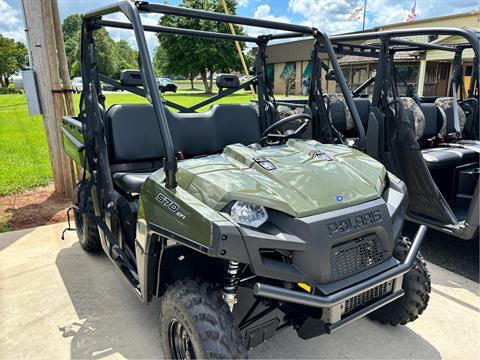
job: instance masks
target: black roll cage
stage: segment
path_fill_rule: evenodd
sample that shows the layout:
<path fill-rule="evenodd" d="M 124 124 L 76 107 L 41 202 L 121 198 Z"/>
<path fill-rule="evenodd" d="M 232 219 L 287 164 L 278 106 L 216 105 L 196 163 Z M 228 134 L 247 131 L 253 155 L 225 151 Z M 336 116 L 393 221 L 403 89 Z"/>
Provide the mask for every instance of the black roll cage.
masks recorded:
<path fill-rule="evenodd" d="M 388 65 L 389 57 L 393 59 L 393 55 L 397 52 L 431 50 L 438 50 L 455 52 L 454 64 L 460 62 L 462 51 L 470 47 L 474 53 L 474 67 L 471 81 L 468 92 L 468 97 L 474 97 L 474 90 L 478 85 L 480 70 L 480 33 L 470 29 L 429 27 L 427 28 L 421 28 L 402 30 L 393 30 L 367 33 L 338 35 L 329 38 L 337 54 L 342 55 L 353 55 L 374 58 L 378 58 L 379 62 L 378 67 L 383 68 Z M 399 37 L 419 36 L 417 35 L 456 35 L 464 38 L 468 42 L 461 44 L 448 44 L 446 45 L 427 43 L 403 39 Z M 382 84 L 386 81 L 384 71 L 377 71 L 376 74 L 368 79 L 356 89 L 352 91 L 354 96 L 359 94 L 372 83 Z M 368 40 L 379 40 L 379 44 L 359 45 L 352 44 L 352 43 Z M 455 87 L 459 86 L 459 79 L 452 77 L 451 80 Z M 374 106 L 378 106 L 377 100 L 374 94 Z M 477 100 L 480 104 L 480 98 L 477 93 Z M 375 88 L 381 89 L 380 84 Z M 451 94 L 454 88 L 450 87 Z M 371 50 L 366 51 L 366 47 Z"/>
<path fill-rule="evenodd" d="M 271 114 L 274 103 L 270 97 L 271 91 L 266 74 L 265 48 L 270 40 L 313 36 L 316 44 L 312 53 L 312 59 L 317 59 L 321 49 L 328 54 L 339 83 L 355 123 L 359 131 L 359 145 L 365 142 L 365 134 L 346 81 L 343 76 L 333 47 L 327 35 L 322 31 L 312 27 L 244 17 L 207 11 L 139 1 L 122 0 L 116 3 L 104 6 L 84 14 L 82 29 L 82 78 L 84 86 L 82 98 L 89 100 L 91 108 L 96 106 L 99 110 L 90 114 L 93 118 L 90 122 L 92 128 L 97 128 L 103 119 L 104 97 L 101 93 L 100 81 L 107 83 L 147 98 L 153 106 L 165 149 L 164 167 L 167 188 L 176 188 L 176 179 L 177 161 L 172 138 L 165 111 L 165 105 L 170 106 L 182 112 L 192 112 L 238 90 L 246 88 L 253 83 L 258 86 L 258 99 L 260 123 L 263 130 L 269 126 L 274 118 Z M 236 89 L 228 89 L 189 108 L 167 101 L 162 98 L 156 82 L 144 31 L 248 42 L 257 44 L 259 49 L 256 60 L 256 75 Z M 123 86 L 120 82 L 98 73 L 95 44 L 91 33 L 103 27 L 110 27 L 133 30 L 138 47 L 139 57 L 139 65 L 144 87 Z M 143 25 L 140 16 L 142 12 L 165 14 L 265 28 L 284 32 L 256 37 L 161 26 Z M 311 78 L 312 88 L 308 103 L 316 109 L 312 115 L 313 128 L 319 132 L 313 136 L 320 136 L 320 125 L 317 125 L 329 120 L 323 117 L 325 110 L 319 87 L 319 75 L 312 71 Z M 102 16 L 122 12 L 130 23 L 103 20 Z M 90 167 L 94 167 L 94 160 L 89 159 Z M 109 181 L 105 179 L 104 184 L 110 187 Z M 108 205 L 110 196 L 106 196 L 105 200 Z M 104 192 L 109 193 L 108 189 Z"/>

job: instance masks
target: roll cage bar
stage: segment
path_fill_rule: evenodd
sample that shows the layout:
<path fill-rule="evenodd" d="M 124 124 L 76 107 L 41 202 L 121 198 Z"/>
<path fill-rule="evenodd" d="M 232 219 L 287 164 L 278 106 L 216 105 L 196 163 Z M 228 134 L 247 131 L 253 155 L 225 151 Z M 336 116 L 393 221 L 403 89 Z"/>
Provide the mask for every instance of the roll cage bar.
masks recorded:
<path fill-rule="evenodd" d="M 146 98 L 151 102 L 160 131 L 165 149 L 164 168 L 167 188 L 176 188 L 176 179 L 177 161 L 170 129 L 167 120 L 164 105 L 170 106 L 182 112 L 193 112 L 201 107 L 254 83 L 258 86 L 258 104 L 261 129 L 267 128 L 273 120 L 272 111 L 275 104 L 271 88 L 265 73 L 266 64 L 265 55 L 266 46 L 270 40 L 313 36 L 315 43 L 312 58 L 311 90 L 308 102 L 312 109 L 312 129 L 317 136 L 322 137 L 322 134 L 329 133 L 328 119 L 321 91 L 319 71 L 322 62 L 319 58 L 320 49 L 328 54 L 334 71 L 338 75 L 337 79 L 357 127 L 362 124 L 350 94 L 348 86 L 343 76 L 333 46 L 324 32 L 312 27 L 244 17 L 162 4 L 155 4 L 142 1 L 123 0 L 85 13 L 83 20 L 81 45 L 83 91 L 82 100 L 89 105 L 90 111 L 85 105 L 84 118 L 87 123 L 86 142 L 98 150 L 99 136 L 95 139 L 94 130 L 98 129 L 104 115 L 104 97 L 101 93 L 100 81 L 108 83 Z M 237 89 L 227 89 L 217 95 L 189 108 L 162 99 L 158 88 L 149 54 L 144 31 L 160 33 L 249 42 L 257 44 L 259 49 L 255 62 L 256 74 L 251 80 L 243 84 Z M 98 73 L 98 68 L 95 45 L 92 33 L 103 27 L 110 27 L 133 30 L 138 47 L 139 57 L 139 66 L 143 82 L 143 88 L 139 87 L 124 86 L 115 80 Z M 143 12 L 165 14 L 278 30 L 284 32 L 256 37 L 161 26 L 143 25 L 139 14 Z M 104 201 L 107 205 L 113 198 L 113 187 L 104 173 L 105 197 Z M 123 12 L 129 23 L 103 20 L 102 16 Z M 365 142 L 365 133 L 362 126 L 359 132 L 359 145 Z M 88 158 L 90 169 L 96 169 L 98 159 Z M 108 170 L 108 162 L 106 158 L 101 161 Z M 333 141 L 327 136 L 323 136 L 326 141 Z"/>
<path fill-rule="evenodd" d="M 388 52 L 391 57 L 395 52 L 430 50 L 438 50 L 454 52 L 454 63 L 458 64 L 461 60 L 462 51 L 468 48 L 472 49 L 474 53 L 474 70 L 468 93 L 469 97 L 474 97 L 475 81 L 477 88 L 480 69 L 479 59 L 480 51 L 480 33 L 469 29 L 431 27 L 403 30 L 399 30 L 383 31 L 371 33 L 338 35 L 330 37 L 331 42 L 337 53 L 337 54 L 362 56 L 376 58 L 383 61 L 387 60 L 385 55 L 381 56 L 382 52 Z M 463 37 L 468 43 L 459 44 L 445 45 L 426 43 L 416 41 L 406 40 L 398 37 L 403 37 L 423 35 L 433 35 L 455 35 Z M 358 88 L 353 91 L 353 95 L 357 95 L 373 82 L 379 83 L 383 83 L 385 79 L 382 72 L 379 75 L 377 71 L 377 74 L 369 79 Z M 366 45 L 351 45 L 352 42 L 372 40 L 379 40 L 379 44 L 369 45 L 370 50 L 368 52 L 361 48 Z M 452 80 L 456 86 L 460 85 L 458 70 Z"/>
<path fill-rule="evenodd" d="M 439 50 L 454 52 L 454 69 L 451 79 L 450 94 L 456 101 L 456 92 L 459 86 L 463 89 L 461 56 L 463 51 L 468 48 L 472 49 L 474 53 L 474 63 L 472 76 L 468 91 L 468 98 L 475 98 L 480 105 L 480 94 L 475 92 L 479 85 L 480 66 L 479 62 L 480 46 L 480 33 L 470 29 L 429 27 L 403 30 L 395 30 L 366 33 L 337 35 L 329 38 L 337 54 L 361 56 L 378 59 L 377 73 L 368 79 L 351 93 L 356 97 L 371 84 L 375 83 L 372 106 L 380 107 L 382 90 L 387 89 L 392 78 L 396 85 L 397 78 L 406 83 L 394 65 L 394 54 L 398 52 L 429 50 Z M 459 44 L 434 44 L 403 39 L 406 37 L 419 35 L 456 35 L 464 38 L 468 42 Z M 378 44 L 358 44 L 358 41 L 378 40 Z M 454 111 L 455 128 L 459 128 L 457 111 Z M 457 101 L 453 102 L 454 109 L 458 106 Z"/>

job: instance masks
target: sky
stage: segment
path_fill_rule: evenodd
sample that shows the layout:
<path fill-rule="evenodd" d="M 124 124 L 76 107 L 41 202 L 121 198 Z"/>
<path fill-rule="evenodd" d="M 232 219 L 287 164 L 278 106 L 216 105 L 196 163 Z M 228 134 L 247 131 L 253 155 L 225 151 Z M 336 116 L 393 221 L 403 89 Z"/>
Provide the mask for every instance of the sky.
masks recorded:
<path fill-rule="evenodd" d="M 346 16 L 359 6 L 363 6 L 364 0 L 238 0 L 237 14 L 243 16 L 313 26 L 323 30 L 330 34 L 334 34 L 362 30 L 362 22 L 346 21 Z M 408 14 L 414 3 L 414 0 L 367 0 L 365 28 L 405 21 Z M 416 0 L 416 20 L 468 11 L 480 7 L 480 0 Z M 25 38 L 21 6 L 21 0 L 0 0 L 0 34 L 25 42 Z M 58 0 L 62 19 L 74 13 L 81 13 L 112 2 L 108 0 Z M 110 34 L 114 40 L 125 39 L 135 48 L 135 43 L 132 32 L 127 30 L 109 29 Z M 148 14 L 142 18 L 144 24 L 158 24 L 159 14 Z M 156 37 L 151 33 L 146 33 L 147 39 L 151 52 L 157 43 Z M 249 27 L 245 29 L 249 34 L 255 36 L 262 33 L 261 29 Z M 182 0 L 169 0 L 168 3 L 172 5 L 178 5 Z M 114 16 L 114 20 L 123 20 L 118 16 Z M 149 2 L 163 2 L 163 0 L 153 0 Z"/>

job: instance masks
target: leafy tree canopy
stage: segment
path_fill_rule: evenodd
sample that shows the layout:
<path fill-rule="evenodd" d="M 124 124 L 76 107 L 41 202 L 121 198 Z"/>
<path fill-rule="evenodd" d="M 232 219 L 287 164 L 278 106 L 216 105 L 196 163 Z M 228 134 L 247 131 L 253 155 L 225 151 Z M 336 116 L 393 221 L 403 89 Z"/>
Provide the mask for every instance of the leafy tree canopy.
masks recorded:
<path fill-rule="evenodd" d="M 2 86 L 8 86 L 8 78 L 16 72 L 24 68 L 28 63 L 28 52 L 26 46 L 22 43 L 10 38 L 4 37 L 0 34 L 0 82 Z"/>
<path fill-rule="evenodd" d="M 166 64 L 161 68 L 168 73 L 180 74 L 190 78 L 194 74 L 201 74 L 204 82 L 206 92 L 211 92 L 212 88 L 212 77 L 214 72 L 226 72 L 234 70 L 240 70 L 241 66 L 234 42 L 229 40 L 221 40 L 164 34 L 159 34 L 160 49 L 165 51 L 164 59 Z M 160 25 L 174 27 L 207 31 L 229 33 L 230 31 L 227 23 L 170 15 L 165 15 L 159 20 Z M 180 6 L 223 13 L 224 9 L 220 1 L 216 0 L 183 0 Z M 237 0 L 227 0 L 227 4 L 230 14 L 236 14 Z M 235 25 L 235 31 L 239 34 L 245 33 L 242 27 Z M 210 75 L 210 83 L 206 82 L 207 71 Z"/>
<path fill-rule="evenodd" d="M 113 52 L 115 63 L 115 72 L 114 77 L 119 78 L 121 70 L 130 69 L 134 69 L 138 67 L 138 51 L 131 48 L 126 40 L 121 39 L 115 42 L 113 46 Z"/>
<path fill-rule="evenodd" d="M 96 42 L 99 67 L 100 72 L 111 77 L 118 78 L 122 70 L 136 68 L 138 67 L 137 62 L 138 52 L 130 47 L 127 41 L 123 40 L 114 41 L 110 36 L 107 30 L 103 28 L 94 32 L 94 37 Z M 65 18 L 62 25 L 62 31 L 64 39 L 68 66 L 72 77 L 80 75 L 80 45 L 82 18 L 81 14 L 74 14 Z"/>

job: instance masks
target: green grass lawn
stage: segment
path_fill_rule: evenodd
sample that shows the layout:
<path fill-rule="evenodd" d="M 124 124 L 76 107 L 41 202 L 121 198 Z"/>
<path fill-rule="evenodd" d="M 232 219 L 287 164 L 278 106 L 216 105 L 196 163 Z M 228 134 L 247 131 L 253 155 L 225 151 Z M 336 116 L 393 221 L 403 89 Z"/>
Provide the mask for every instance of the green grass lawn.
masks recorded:
<path fill-rule="evenodd" d="M 0 196 L 22 191 L 47 184 L 51 181 L 52 175 L 45 133 L 41 116 L 30 117 L 27 110 L 26 97 L 22 94 L 10 94 L 8 95 L 0 95 Z M 114 104 L 137 103 L 147 103 L 146 99 L 132 94 L 119 93 L 106 95 L 106 106 L 108 107 Z M 203 94 L 166 94 L 164 98 L 185 106 L 190 106 L 201 101 L 207 97 Z M 222 99 L 217 103 L 249 103 L 251 96 L 246 92 L 240 92 Z M 78 108 L 79 94 L 73 96 L 75 104 Z M 201 109 L 202 112 L 208 109 L 210 105 Z"/>

